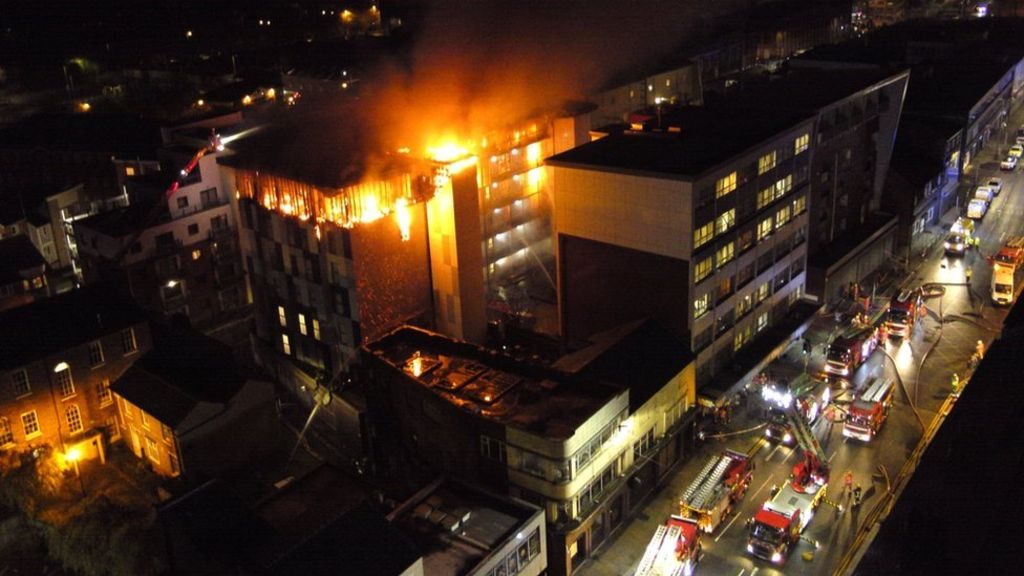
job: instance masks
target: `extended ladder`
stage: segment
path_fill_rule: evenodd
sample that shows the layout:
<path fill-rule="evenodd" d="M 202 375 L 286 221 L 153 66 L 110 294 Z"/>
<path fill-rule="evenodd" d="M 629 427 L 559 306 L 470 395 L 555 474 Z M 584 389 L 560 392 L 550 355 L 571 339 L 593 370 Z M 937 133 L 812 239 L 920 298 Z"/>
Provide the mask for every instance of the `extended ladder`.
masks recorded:
<path fill-rule="evenodd" d="M 693 508 L 698 509 L 703 509 L 708 499 L 720 485 L 720 481 L 727 471 L 733 460 L 726 455 L 722 455 L 711 473 L 705 478 L 696 494 L 692 500 L 687 499 L 687 504 Z"/>
<path fill-rule="evenodd" d="M 650 573 L 651 569 L 654 565 L 662 545 L 667 530 L 667 526 L 663 524 L 658 526 L 657 530 L 648 547 L 635 573 L 636 576 L 644 576 Z"/>

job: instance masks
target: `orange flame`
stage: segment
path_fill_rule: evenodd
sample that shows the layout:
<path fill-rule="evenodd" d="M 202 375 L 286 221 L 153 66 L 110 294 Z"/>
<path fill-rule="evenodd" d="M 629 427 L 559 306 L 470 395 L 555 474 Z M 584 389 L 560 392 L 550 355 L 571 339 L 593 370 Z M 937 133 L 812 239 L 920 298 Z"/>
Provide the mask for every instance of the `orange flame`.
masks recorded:
<path fill-rule="evenodd" d="M 396 208 L 396 218 L 400 231 L 402 241 L 408 241 L 410 238 L 411 216 L 408 204 L 408 201 L 404 196 L 397 199 L 395 206 Z"/>

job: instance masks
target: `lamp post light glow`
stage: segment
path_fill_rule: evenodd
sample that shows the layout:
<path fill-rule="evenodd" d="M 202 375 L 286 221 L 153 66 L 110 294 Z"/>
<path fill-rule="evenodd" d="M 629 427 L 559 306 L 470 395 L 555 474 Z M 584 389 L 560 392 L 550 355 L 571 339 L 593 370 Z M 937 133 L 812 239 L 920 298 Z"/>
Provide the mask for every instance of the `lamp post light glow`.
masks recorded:
<path fill-rule="evenodd" d="M 65 455 L 65 459 L 73 464 L 76 476 L 78 480 L 82 497 L 86 496 L 86 493 L 82 476 L 80 472 L 79 462 L 81 459 L 81 451 L 76 447 L 67 451 Z"/>

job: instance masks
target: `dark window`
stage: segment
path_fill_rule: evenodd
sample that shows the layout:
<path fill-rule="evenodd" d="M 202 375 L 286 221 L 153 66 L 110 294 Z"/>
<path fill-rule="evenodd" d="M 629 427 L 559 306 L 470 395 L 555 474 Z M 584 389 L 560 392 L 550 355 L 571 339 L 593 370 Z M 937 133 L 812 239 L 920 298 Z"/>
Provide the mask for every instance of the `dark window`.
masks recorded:
<path fill-rule="evenodd" d="M 199 226 L 197 223 L 193 223 L 188 226 L 188 233 L 190 236 L 197 235 L 199 232 Z"/>
<path fill-rule="evenodd" d="M 178 198 L 177 199 L 177 206 L 179 209 L 183 209 L 188 207 L 189 203 L 188 198 L 187 196 L 182 196 Z"/>

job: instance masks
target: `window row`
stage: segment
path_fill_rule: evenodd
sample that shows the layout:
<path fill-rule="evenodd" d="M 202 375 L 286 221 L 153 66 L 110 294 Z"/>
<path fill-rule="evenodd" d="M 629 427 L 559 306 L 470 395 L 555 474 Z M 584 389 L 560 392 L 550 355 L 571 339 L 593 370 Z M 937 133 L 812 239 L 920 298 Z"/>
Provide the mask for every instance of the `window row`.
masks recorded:
<path fill-rule="evenodd" d="M 297 313 L 297 324 L 300 334 L 306 336 L 312 332 L 312 336 L 317 340 L 321 339 L 320 323 L 318 319 L 314 317 L 310 317 L 307 324 L 307 316 L 302 313 Z M 278 305 L 278 316 L 280 327 L 288 327 L 288 320 L 286 310 L 284 306 Z"/>
<path fill-rule="evenodd" d="M 26 440 L 30 440 L 42 434 L 41 426 L 37 412 L 33 410 L 20 415 L 22 430 Z M 81 412 L 77 405 L 72 404 L 66 407 L 64 413 L 64 419 L 70 433 L 75 434 L 82 432 L 84 428 Z M 0 417 L 0 447 L 14 443 L 14 436 L 13 427 L 9 419 L 5 417 Z"/>
<path fill-rule="evenodd" d="M 539 529 L 535 529 L 530 535 L 517 546 L 515 550 L 511 552 L 493 568 L 486 573 L 486 576 L 512 576 L 519 573 L 524 570 L 529 563 L 541 553 L 541 541 Z"/>
<path fill-rule="evenodd" d="M 62 361 L 54 367 L 54 383 L 63 398 L 71 397 L 75 392 L 75 387 L 70 367 L 67 362 Z M 27 369 L 20 369 L 11 373 L 9 378 L 14 396 L 19 397 L 26 396 L 32 392 L 32 387 Z M 134 329 L 130 328 L 122 331 L 120 336 L 122 352 L 126 355 L 137 352 L 137 343 L 134 333 Z M 101 366 L 104 362 L 104 355 L 101 341 L 95 341 L 88 344 L 90 367 L 95 368 Z M 101 404 L 104 402 L 104 394 L 100 393 Z M 106 386 L 109 388 L 109 381 Z"/>

